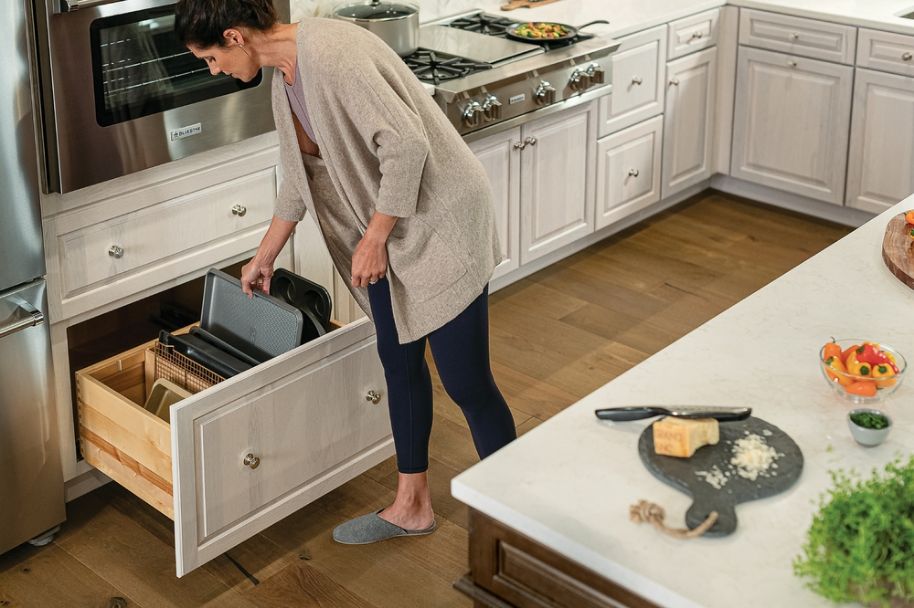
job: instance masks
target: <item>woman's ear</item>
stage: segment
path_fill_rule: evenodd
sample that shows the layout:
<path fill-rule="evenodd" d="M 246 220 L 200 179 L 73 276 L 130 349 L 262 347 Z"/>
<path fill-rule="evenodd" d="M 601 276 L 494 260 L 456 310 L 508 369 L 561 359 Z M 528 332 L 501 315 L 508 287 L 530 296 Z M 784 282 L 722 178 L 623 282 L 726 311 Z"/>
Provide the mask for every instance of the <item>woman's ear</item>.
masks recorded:
<path fill-rule="evenodd" d="M 232 46 L 239 45 L 243 47 L 245 42 L 243 34 L 240 29 L 234 28 L 228 28 L 223 33 L 224 46 Z"/>

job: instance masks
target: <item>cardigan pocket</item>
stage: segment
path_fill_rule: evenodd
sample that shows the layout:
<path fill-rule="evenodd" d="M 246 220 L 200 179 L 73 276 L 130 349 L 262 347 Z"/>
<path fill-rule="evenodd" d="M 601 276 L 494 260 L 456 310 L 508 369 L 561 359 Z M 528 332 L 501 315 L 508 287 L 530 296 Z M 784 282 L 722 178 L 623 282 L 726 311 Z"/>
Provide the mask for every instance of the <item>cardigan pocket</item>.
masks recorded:
<path fill-rule="evenodd" d="M 438 295 L 463 277 L 467 272 L 467 268 L 460 256 L 456 255 L 449 246 L 435 230 L 415 216 L 409 219 L 410 227 L 402 238 L 392 238 L 387 241 L 389 270 L 403 286 L 412 301 L 417 303 L 426 301 Z"/>

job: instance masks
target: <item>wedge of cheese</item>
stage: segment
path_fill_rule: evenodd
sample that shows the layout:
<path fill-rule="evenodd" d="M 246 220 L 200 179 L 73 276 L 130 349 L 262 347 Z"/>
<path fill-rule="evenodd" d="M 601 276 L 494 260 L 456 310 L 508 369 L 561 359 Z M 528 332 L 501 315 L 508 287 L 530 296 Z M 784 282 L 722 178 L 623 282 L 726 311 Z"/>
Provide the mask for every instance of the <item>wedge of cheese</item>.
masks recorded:
<path fill-rule="evenodd" d="M 700 448 L 706 445 L 716 445 L 719 441 L 719 427 L 717 419 L 692 419 L 678 418 L 669 416 L 662 419 L 653 424 L 653 436 L 655 453 L 662 455 L 684 458 L 689 458 Z"/>

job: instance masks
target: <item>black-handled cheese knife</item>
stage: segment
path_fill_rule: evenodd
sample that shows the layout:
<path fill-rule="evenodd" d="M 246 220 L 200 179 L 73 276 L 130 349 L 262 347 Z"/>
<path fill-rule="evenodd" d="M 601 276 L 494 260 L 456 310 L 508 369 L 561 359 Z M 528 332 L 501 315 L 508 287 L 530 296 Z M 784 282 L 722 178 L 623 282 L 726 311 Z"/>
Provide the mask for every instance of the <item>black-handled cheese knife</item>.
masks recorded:
<path fill-rule="evenodd" d="M 601 419 L 615 421 L 630 421 L 650 418 L 657 416 L 670 416 L 695 419 L 712 418 L 722 422 L 744 420 L 751 415 L 753 409 L 741 407 L 687 406 L 629 406 L 625 407 L 604 408 L 595 410 L 596 416 Z"/>

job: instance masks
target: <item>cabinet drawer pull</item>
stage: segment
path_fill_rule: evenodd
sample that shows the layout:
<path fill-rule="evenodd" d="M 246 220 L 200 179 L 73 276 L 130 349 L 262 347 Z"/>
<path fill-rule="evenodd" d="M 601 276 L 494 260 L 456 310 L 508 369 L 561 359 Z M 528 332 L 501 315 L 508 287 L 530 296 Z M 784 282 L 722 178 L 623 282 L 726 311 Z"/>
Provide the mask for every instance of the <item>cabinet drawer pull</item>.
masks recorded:
<path fill-rule="evenodd" d="M 635 168 L 633 168 L 629 170 L 628 175 L 636 178 L 640 175 L 640 171 Z"/>
<path fill-rule="evenodd" d="M 237 216 L 242 217 L 246 214 L 247 210 L 245 206 L 239 204 L 235 204 L 231 209 L 232 213 Z"/>
<path fill-rule="evenodd" d="M 383 396 L 380 393 L 374 390 L 369 390 L 366 396 L 366 400 L 374 404 L 378 404 Z"/>
<path fill-rule="evenodd" d="M 672 86 L 678 86 L 680 83 L 679 79 L 674 77 L 670 79 L 669 84 Z"/>
<path fill-rule="evenodd" d="M 632 79 L 632 84 L 635 85 L 640 85 L 643 83 L 643 79 L 639 76 L 634 76 Z"/>
<path fill-rule="evenodd" d="M 530 145 L 535 146 L 537 142 L 536 138 L 532 136 L 528 136 L 530 137 L 525 138 L 524 142 L 526 145 Z"/>
<path fill-rule="evenodd" d="M 703 36 L 703 32 L 699 31 L 694 31 L 691 35 L 691 40 L 698 40 L 702 38 Z"/>
<path fill-rule="evenodd" d="M 260 463 L 260 458 L 249 452 L 243 459 L 243 465 L 253 469 L 257 469 Z"/>
<path fill-rule="evenodd" d="M 914 59 L 914 55 L 910 52 L 904 52 L 901 57 L 903 61 L 910 61 Z"/>
<path fill-rule="evenodd" d="M 125 250 L 120 246 L 115 244 L 110 246 L 108 250 L 108 256 L 118 259 L 122 258 L 125 252 Z"/>
<path fill-rule="evenodd" d="M 526 147 L 526 143 L 522 142 L 517 142 L 513 143 L 513 148 L 516 150 L 522 150 Z"/>

